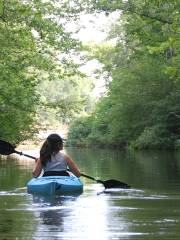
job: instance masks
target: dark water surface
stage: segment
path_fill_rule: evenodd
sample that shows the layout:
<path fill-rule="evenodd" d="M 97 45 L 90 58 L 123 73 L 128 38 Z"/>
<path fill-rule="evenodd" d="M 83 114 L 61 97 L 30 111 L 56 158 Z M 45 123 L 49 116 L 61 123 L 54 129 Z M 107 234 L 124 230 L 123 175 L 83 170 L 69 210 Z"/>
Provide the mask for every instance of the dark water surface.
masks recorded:
<path fill-rule="evenodd" d="M 0 240 L 16 239 L 53 240 L 57 239 L 66 240 L 82 240 L 141 239 L 180 239 L 180 152 L 160 151 L 145 151 L 127 152 L 110 150 L 66 148 L 67 153 L 76 160 L 82 172 L 94 177 L 104 180 L 112 178 L 126 182 L 133 187 L 128 190 L 121 190 L 119 189 L 103 192 L 103 186 L 96 183 L 90 180 L 83 178 L 84 186 L 84 192 L 79 196 L 64 196 L 50 197 L 34 196 L 26 192 L 26 183 L 31 177 L 31 173 L 34 163 L 31 159 L 25 158 L 4 158 L 0 160 Z M 30 154 L 36 155 L 36 151 Z"/>

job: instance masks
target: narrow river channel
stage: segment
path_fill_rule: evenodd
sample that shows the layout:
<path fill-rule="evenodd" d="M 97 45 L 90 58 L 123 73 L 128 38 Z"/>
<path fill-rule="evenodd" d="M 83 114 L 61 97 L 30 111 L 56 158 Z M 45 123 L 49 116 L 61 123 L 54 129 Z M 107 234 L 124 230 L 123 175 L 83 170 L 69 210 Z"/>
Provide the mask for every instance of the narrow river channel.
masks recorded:
<path fill-rule="evenodd" d="M 83 177 L 81 179 L 84 184 L 84 190 L 82 194 L 78 196 L 56 196 L 52 197 L 32 195 L 27 193 L 26 185 L 27 181 L 31 178 L 31 174 L 34 163 L 31 159 L 21 157 L 17 158 L 14 156 L 0 159 L 0 240 L 22 239 L 45 240 L 105 240 L 134 239 L 139 240 L 147 239 L 158 240 L 165 239 L 169 240 L 174 239 L 180 239 L 180 152 L 162 151 L 123 151 L 104 149 L 89 149 L 65 148 L 66 152 L 76 161 L 81 171 L 89 175 L 103 180 L 112 179 L 120 180 L 131 185 L 131 189 L 125 190 L 116 189 L 105 192 L 103 186 Z M 37 152 L 24 151 L 37 156 Z"/>

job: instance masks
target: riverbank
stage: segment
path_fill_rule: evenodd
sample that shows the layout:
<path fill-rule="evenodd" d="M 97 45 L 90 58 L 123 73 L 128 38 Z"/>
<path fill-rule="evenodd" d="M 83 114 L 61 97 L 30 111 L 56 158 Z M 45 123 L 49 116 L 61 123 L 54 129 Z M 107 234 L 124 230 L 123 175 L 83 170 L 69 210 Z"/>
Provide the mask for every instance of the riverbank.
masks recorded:
<path fill-rule="evenodd" d="M 163 146 L 163 142 L 161 145 L 142 145 L 140 146 L 135 144 L 119 143 L 112 143 L 108 142 L 107 144 L 97 142 L 93 143 L 86 140 L 75 140 L 67 139 L 65 145 L 70 147 L 87 148 L 105 148 L 116 149 L 120 149 L 124 150 L 126 149 L 143 150 L 180 150 L 180 140 L 177 140 L 175 144 L 176 145 L 171 145 L 167 146 L 165 143 Z"/>

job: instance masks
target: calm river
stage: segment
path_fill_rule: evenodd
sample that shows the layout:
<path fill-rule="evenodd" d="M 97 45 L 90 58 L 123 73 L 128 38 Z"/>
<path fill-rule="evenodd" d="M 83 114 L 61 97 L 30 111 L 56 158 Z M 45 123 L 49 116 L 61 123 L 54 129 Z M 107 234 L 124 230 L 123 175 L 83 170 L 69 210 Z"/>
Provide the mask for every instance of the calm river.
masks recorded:
<path fill-rule="evenodd" d="M 104 180 L 112 178 L 126 182 L 133 187 L 128 190 L 112 190 L 108 192 L 103 192 L 103 186 L 92 181 L 81 177 L 84 184 L 84 192 L 79 196 L 68 196 L 50 197 L 34 196 L 26 192 L 26 183 L 31 177 L 31 173 L 34 163 L 31 159 L 21 157 L 19 158 L 4 158 L 0 160 L 0 240 L 22 239 L 45 240 L 92 240 L 147 239 L 158 240 L 165 239 L 169 240 L 174 239 L 180 239 L 180 152 L 160 151 L 145 151 L 127 152 L 111 150 L 93 149 L 85 149 L 67 148 L 66 151 L 70 156 L 76 160 L 82 172 L 94 177 Z M 37 156 L 37 152 L 23 151 L 25 152 Z"/>

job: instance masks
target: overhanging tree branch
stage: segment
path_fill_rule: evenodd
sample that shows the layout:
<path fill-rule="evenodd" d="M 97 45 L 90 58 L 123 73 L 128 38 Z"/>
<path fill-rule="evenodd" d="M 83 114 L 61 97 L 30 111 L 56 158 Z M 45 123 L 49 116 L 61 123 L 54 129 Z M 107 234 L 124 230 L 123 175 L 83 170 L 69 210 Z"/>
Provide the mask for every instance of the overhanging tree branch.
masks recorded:
<path fill-rule="evenodd" d="M 164 24 L 173 24 L 174 22 L 170 19 L 164 19 L 158 16 L 154 15 L 152 15 L 149 13 L 142 11 L 142 9 L 138 9 L 128 3 L 117 2 L 119 3 L 117 4 L 113 4 L 111 0 L 111 3 L 104 5 L 104 4 L 100 2 L 101 3 L 96 4 L 99 10 L 107 12 L 109 11 L 110 12 L 114 11 L 119 10 L 126 12 L 133 13 L 145 18 L 151 19 L 157 21 L 158 21 Z"/>
<path fill-rule="evenodd" d="M 173 24 L 173 21 L 169 20 L 167 20 L 157 17 L 159 16 L 154 16 L 147 14 L 149 13 L 138 12 L 131 8 L 126 8 L 128 9 L 121 9 L 121 10 L 129 12 L 134 13 L 142 17 L 148 18 L 154 20 L 161 22 L 165 24 Z"/>

